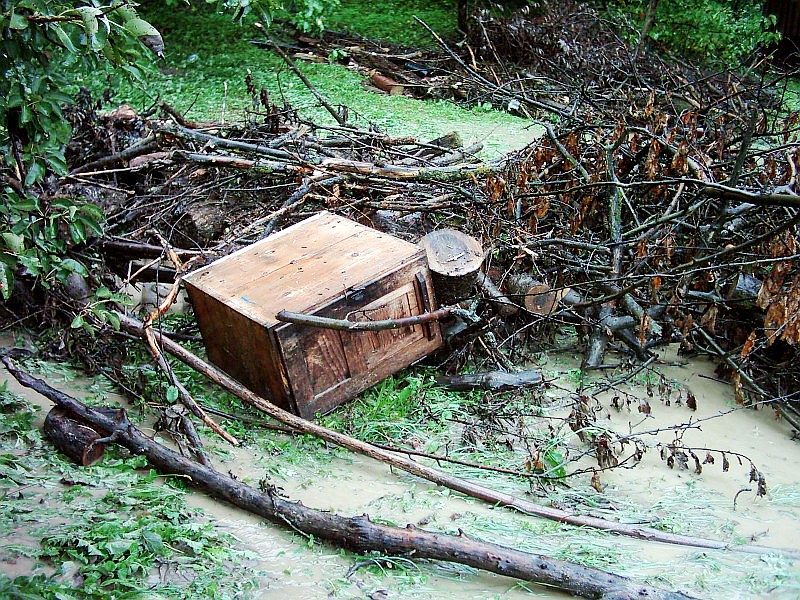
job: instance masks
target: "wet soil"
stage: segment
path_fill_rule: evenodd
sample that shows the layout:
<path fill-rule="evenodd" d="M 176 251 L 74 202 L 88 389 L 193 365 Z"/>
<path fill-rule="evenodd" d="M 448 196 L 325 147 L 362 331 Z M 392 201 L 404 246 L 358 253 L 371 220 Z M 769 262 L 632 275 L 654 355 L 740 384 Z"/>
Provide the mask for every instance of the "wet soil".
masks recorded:
<path fill-rule="evenodd" d="M 699 424 L 682 434 L 685 445 L 739 452 L 751 458 L 766 477 L 769 495 L 759 499 L 748 487 L 749 464 L 742 465 L 731 455 L 729 472 L 723 472 L 719 456 L 699 474 L 690 469 L 669 468 L 660 457 L 656 445 L 674 440 L 673 430 L 642 436 L 649 448 L 640 465 L 602 473 L 602 494 L 577 479 L 552 490 L 550 502 L 573 507 L 579 500 L 583 512 L 628 522 L 642 522 L 686 534 L 800 550 L 800 486 L 795 467 L 800 457 L 800 445 L 791 439 L 790 428 L 768 409 L 728 411 L 735 406 L 731 387 L 714 376 L 713 364 L 700 358 L 682 362 L 675 355 L 664 355 L 659 369 L 672 389 L 669 406 L 658 390 L 649 398 L 646 381 L 634 381 L 616 393 L 649 400 L 650 416 L 639 413 L 636 402 L 619 410 L 611 407 L 612 391 L 602 403 L 597 424 L 621 432 L 645 432 L 691 421 Z M 314 453 L 307 459 L 281 463 L 282 458 L 250 446 L 237 449 L 220 448 L 214 460 L 216 467 L 255 485 L 265 477 L 289 496 L 309 506 L 351 515 L 367 513 L 375 520 L 470 535 L 521 549 L 577 560 L 670 588 L 678 588 L 705 598 L 796 598 L 800 593 L 800 565 L 777 553 L 761 556 L 670 546 L 571 527 L 494 508 L 460 496 L 366 458 L 335 451 Z M 558 592 L 519 584 L 513 580 L 452 565 L 412 562 L 405 556 L 361 567 L 346 577 L 351 566 L 365 559 L 281 529 L 199 493 L 187 493 L 188 504 L 203 509 L 208 519 L 254 554 L 253 568 L 259 583 L 255 598 L 505 598 L 568 597 Z M 576 357 L 553 354 L 539 360 L 547 377 L 558 377 L 547 393 L 546 414 L 559 415 L 576 384 Z M 525 484 L 471 471 L 469 476 L 524 496 Z M 0 567 L 8 575 L 22 574 L 33 566 L 30 560 L 8 558 Z M 46 403 L 2 372 L 0 379 L 9 379 L 9 388 L 46 408 Z M 51 383 L 79 397 L 85 394 L 85 381 Z M 676 402 L 679 389 L 691 391 L 697 399 L 697 411 Z"/>

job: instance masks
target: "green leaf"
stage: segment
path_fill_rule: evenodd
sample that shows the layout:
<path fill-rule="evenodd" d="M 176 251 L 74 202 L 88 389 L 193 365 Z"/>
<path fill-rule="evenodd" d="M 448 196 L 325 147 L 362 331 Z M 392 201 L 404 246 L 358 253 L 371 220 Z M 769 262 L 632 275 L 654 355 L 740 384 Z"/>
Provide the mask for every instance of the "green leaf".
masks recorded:
<path fill-rule="evenodd" d="M 142 537 L 144 541 L 146 548 L 150 551 L 156 554 L 161 554 L 164 550 L 164 544 L 162 538 L 158 533 L 147 530 L 142 531 Z"/>
<path fill-rule="evenodd" d="M 158 30 L 148 22 L 140 18 L 135 18 L 125 22 L 125 28 L 142 43 L 159 57 L 163 57 L 163 52 L 164 46 L 162 37 Z"/>
<path fill-rule="evenodd" d="M 50 28 L 54 31 L 59 41 L 65 48 L 69 52 L 73 54 L 77 54 L 77 50 L 73 43 L 71 39 L 63 29 L 60 25 L 55 25 Z"/>
<path fill-rule="evenodd" d="M 76 219 L 69 224 L 70 235 L 73 241 L 77 244 L 84 242 L 87 238 L 85 225 Z"/>
<path fill-rule="evenodd" d="M 112 556 L 117 556 L 126 552 L 133 546 L 135 542 L 133 540 L 119 539 L 111 541 L 106 544 L 106 549 Z"/>
<path fill-rule="evenodd" d="M 88 276 L 89 273 L 84 265 L 75 259 L 68 258 L 63 260 L 60 264 L 60 268 L 69 272 L 73 272 L 83 276 Z"/>
<path fill-rule="evenodd" d="M 84 6 L 76 9 L 80 16 L 84 27 L 84 30 L 88 38 L 92 38 L 99 32 L 99 26 L 97 17 L 103 14 L 101 10 L 95 7 L 89 6 Z"/>
<path fill-rule="evenodd" d="M 57 174 L 62 175 L 66 174 L 67 170 L 67 166 L 64 157 L 56 153 L 48 155 L 47 159 L 50 166 L 53 171 Z"/>
<path fill-rule="evenodd" d="M 104 220 L 104 215 L 102 209 L 95 205 L 90 203 L 80 205 L 79 211 L 92 217 L 99 222 Z"/>
<path fill-rule="evenodd" d="M 10 21 L 9 28 L 16 30 L 22 30 L 28 28 L 28 21 L 26 17 L 22 15 L 18 14 L 12 14 Z"/>
<path fill-rule="evenodd" d="M 5 243 L 7 248 L 11 251 L 15 253 L 20 253 L 24 251 L 25 247 L 25 240 L 23 236 L 10 232 L 3 232 L 2 237 Z"/>
<path fill-rule="evenodd" d="M 40 275 L 42 270 L 41 267 L 41 263 L 39 257 L 35 253 L 31 255 L 21 255 L 18 257 L 19 263 L 23 265 L 28 271 L 30 275 L 36 276 Z"/>
<path fill-rule="evenodd" d="M 173 385 L 168 387 L 166 394 L 166 398 L 169 403 L 175 403 L 177 400 L 179 395 L 179 391 L 177 387 Z"/>
<path fill-rule="evenodd" d="M 116 10 L 117 14 L 121 15 L 124 22 L 127 22 L 134 19 L 138 18 L 138 15 L 136 11 L 131 5 L 127 4 L 122 4 Z"/>
<path fill-rule="evenodd" d="M 140 18 L 133 18 L 125 22 L 125 27 L 133 36 L 138 37 L 146 35 L 160 35 L 159 31 L 152 25 L 148 22 Z"/>
<path fill-rule="evenodd" d="M 114 329 L 118 331 L 121 325 L 120 318 L 118 314 L 112 311 L 106 311 L 106 322 L 110 324 Z"/>
<path fill-rule="evenodd" d="M 76 218 L 76 223 L 80 223 L 84 230 L 85 233 L 87 229 L 92 231 L 96 236 L 101 237 L 104 232 L 102 227 L 95 219 L 91 217 L 80 216 Z"/>
<path fill-rule="evenodd" d="M 25 180 L 25 185 L 28 186 L 32 185 L 42 179 L 45 173 L 45 168 L 43 164 L 37 160 L 31 163 L 27 174 Z"/>
<path fill-rule="evenodd" d="M 13 290 L 14 284 L 14 278 L 12 269 L 6 264 L 0 261 L 0 297 L 1 295 L 4 301 L 9 299 Z"/>
<path fill-rule="evenodd" d="M 77 314 L 74 318 L 71 323 L 70 327 L 73 329 L 78 329 L 84 326 L 85 322 L 84 318 L 81 314 Z"/>

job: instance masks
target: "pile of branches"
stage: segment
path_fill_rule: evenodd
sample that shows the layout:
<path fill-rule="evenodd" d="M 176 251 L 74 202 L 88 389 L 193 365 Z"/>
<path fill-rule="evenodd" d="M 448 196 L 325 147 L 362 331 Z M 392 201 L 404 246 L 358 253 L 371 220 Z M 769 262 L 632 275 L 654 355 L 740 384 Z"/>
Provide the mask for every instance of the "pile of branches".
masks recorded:
<path fill-rule="evenodd" d="M 305 122 L 288 106 L 279 106 L 248 78 L 254 108 L 247 123 L 222 125 L 190 122 L 164 102 L 145 115 L 123 107 L 99 118 L 88 101 L 76 114 L 70 173 L 58 192 L 97 199 L 108 215 L 107 237 L 94 242 L 109 269 L 90 284 L 114 287 L 147 277 L 170 281 L 175 274 L 167 264 L 142 264 L 140 260 L 160 256 L 162 237 L 184 253 L 210 261 L 325 208 L 413 240 L 446 223 L 476 236 L 493 249 L 487 270 L 496 290 L 472 307 L 477 317 L 498 333 L 499 345 L 480 345 L 502 369 L 525 361 L 530 351 L 519 332 L 542 333 L 569 323 L 584 337 L 586 368 L 606 367 L 606 349 L 613 344 L 634 362 L 650 364 L 656 346 L 678 342 L 686 352 L 705 351 L 718 356 L 742 403 L 771 402 L 799 429 L 797 346 L 800 339 L 797 255 L 797 115 L 780 113 L 775 79 L 722 72 L 710 73 L 633 48 L 606 26 L 593 29 L 588 7 L 575 4 L 567 50 L 555 41 L 569 5 L 548 3 L 548 9 L 480 21 L 481 51 L 496 62 L 477 63 L 468 44 L 458 51 L 444 44 L 434 63 L 461 83 L 507 106 L 512 102 L 537 119 L 544 135 L 530 147 L 489 164 L 476 158 L 479 145 L 465 148 L 456 134 L 425 142 L 354 125 L 344 111 L 317 95 L 337 124 Z M 540 39 L 535 63 L 506 60 L 520 34 L 528 44 Z M 498 292 L 515 308 L 496 317 Z M 468 354 L 461 349 L 449 367 L 458 369 Z M 544 76 L 522 77 L 532 68 Z"/>
<path fill-rule="evenodd" d="M 563 105 L 546 111 L 561 117 L 557 126 L 542 122 L 547 135 L 510 161 L 504 174 L 486 178 L 485 193 L 503 210 L 494 231 L 513 231 L 505 261 L 500 260 L 506 278 L 530 260 L 539 277 L 555 289 L 575 291 L 588 341 L 586 366 L 600 367 L 607 338 L 617 338 L 638 361 L 647 361 L 651 347 L 679 340 L 685 351 L 706 351 L 720 358 L 741 402 L 773 402 L 797 429 L 798 371 L 800 272 L 797 268 L 798 170 L 797 114 L 782 112 L 780 90 L 788 74 L 771 72 L 763 59 L 733 70 L 711 71 L 629 44 L 586 3 L 548 3 L 496 17 L 484 10 L 473 14 L 468 40 L 483 57 L 498 62 L 490 72 L 507 74 L 507 81 L 498 81 L 495 90 L 520 89 L 514 96 L 532 108 L 561 96 Z M 483 82 L 472 74 L 475 87 Z"/>

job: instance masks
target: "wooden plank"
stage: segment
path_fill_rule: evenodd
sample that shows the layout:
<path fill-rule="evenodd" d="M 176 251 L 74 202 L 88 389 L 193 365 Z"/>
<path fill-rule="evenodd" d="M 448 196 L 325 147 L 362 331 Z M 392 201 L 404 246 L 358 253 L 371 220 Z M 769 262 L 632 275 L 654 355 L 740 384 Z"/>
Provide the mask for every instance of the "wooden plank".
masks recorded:
<path fill-rule="evenodd" d="M 417 343 L 425 337 L 425 331 L 422 325 L 375 332 L 341 332 L 352 374 L 356 374 L 374 370 L 383 361 L 389 356 L 402 350 L 403 346 Z M 420 314 L 419 308 L 413 283 L 409 283 L 371 303 L 354 315 L 356 321 L 394 319 Z"/>
<path fill-rule="evenodd" d="M 344 381 L 337 386 L 299 406 L 299 414 L 307 418 L 312 418 L 317 414 L 324 414 L 335 408 L 345 401 L 362 392 L 383 379 L 436 350 L 441 345 L 440 338 L 432 340 L 423 339 L 421 343 L 410 345 L 404 345 L 401 351 L 389 356 L 373 370 L 358 374 Z"/>

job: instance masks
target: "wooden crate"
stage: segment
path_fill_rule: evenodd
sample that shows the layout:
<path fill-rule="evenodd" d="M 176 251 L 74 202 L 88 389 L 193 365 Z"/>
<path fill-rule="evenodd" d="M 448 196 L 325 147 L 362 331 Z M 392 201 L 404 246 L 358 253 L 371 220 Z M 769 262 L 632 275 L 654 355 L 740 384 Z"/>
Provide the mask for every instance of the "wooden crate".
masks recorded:
<path fill-rule="evenodd" d="M 437 323 L 377 332 L 346 332 L 278 322 L 275 315 L 282 310 L 350 320 L 372 320 L 393 319 L 427 312 L 436 308 L 424 249 L 330 213 L 321 213 L 187 275 L 184 280 L 211 361 L 254 391 L 287 410 L 306 418 L 327 412 L 358 393 L 441 346 L 441 334 Z"/>

